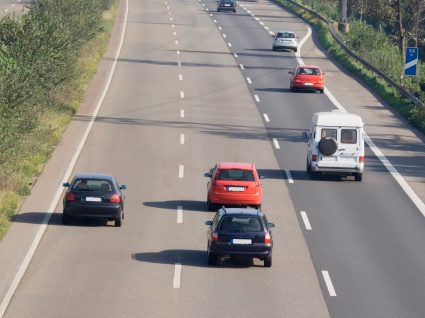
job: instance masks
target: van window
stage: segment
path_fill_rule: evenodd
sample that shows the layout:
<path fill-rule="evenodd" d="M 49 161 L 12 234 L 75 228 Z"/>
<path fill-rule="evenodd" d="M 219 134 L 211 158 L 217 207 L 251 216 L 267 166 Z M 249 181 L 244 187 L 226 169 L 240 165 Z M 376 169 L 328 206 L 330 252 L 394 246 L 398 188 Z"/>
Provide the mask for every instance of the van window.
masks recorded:
<path fill-rule="evenodd" d="M 341 143 L 348 144 L 356 144 L 357 142 L 357 130 L 355 129 L 341 129 Z"/>
<path fill-rule="evenodd" d="M 337 137 L 337 130 L 335 129 L 321 129 L 321 138 L 330 137 L 335 139 L 336 141 Z"/>

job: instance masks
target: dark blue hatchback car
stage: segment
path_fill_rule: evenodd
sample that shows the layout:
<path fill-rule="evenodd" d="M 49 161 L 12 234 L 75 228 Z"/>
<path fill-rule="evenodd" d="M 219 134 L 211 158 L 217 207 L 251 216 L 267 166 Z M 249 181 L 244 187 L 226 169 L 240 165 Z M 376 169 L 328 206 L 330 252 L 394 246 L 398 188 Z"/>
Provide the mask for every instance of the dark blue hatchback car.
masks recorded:
<path fill-rule="evenodd" d="M 271 230 L 274 224 L 268 222 L 264 213 L 259 210 L 247 208 L 228 208 L 222 207 L 217 213 L 212 221 L 207 221 L 205 225 L 209 225 L 208 234 L 208 244 L 207 248 L 208 260 L 208 265 L 213 265 L 217 263 L 217 259 L 221 257 L 257 258 L 263 260 L 265 267 L 271 267 L 272 263 L 272 254 L 273 242 Z"/>

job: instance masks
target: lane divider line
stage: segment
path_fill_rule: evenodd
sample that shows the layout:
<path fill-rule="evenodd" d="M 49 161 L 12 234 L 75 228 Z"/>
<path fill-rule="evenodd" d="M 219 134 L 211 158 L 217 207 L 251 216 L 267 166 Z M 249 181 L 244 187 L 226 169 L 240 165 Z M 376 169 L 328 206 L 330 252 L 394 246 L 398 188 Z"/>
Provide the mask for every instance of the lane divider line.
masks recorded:
<path fill-rule="evenodd" d="M 180 51 L 178 50 L 176 51 L 177 55 L 180 55 Z"/>
<path fill-rule="evenodd" d="M 334 288 L 329 274 L 328 271 L 323 271 L 322 269 L 322 274 L 328 290 L 330 296 L 332 297 L 336 297 L 337 295 Z"/>
<path fill-rule="evenodd" d="M 247 77 L 246 79 L 249 84 L 252 84 L 252 82 L 250 78 L 251 77 Z"/>
<path fill-rule="evenodd" d="M 241 70 L 244 70 L 244 68 L 243 64 L 238 65 L 240 66 Z"/>
<path fill-rule="evenodd" d="M 267 122 L 270 122 L 270 120 L 267 114 L 265 113 L 262 115 L 264 116 L 264 120 Z"/>
<path fill-rule="evenodd" d="M 177 222 L 178 224 L 182 224 L 183 222 L 183 207 L 181 206 L 177 206 Z"/>
<path fill-rule="evenodd" d="M 182 81 L 183 79 L 183 78 L 182 74 L 179 74 L 179 81 Z"/>
<path fill-rule="evenodd" d="M 183 99 L 184 97 L 184 91 L 180 91 L 180 98 Z"/>
<path fill-rule="evenodd" d="M 232 47 L 232 45 L 229 41 L 228 46 L 231 47 Z"/>
<path fill-rule="evenodd" d="M 181 274 L 182 265 L 180 263 L 176 263 L 175 266 L 174 272 L 173 287 L 175 289 L 180 288 Z"/>
<path fill-rule="evenodd" d="M 280 146 L 276 138 L 273 138 L 273 142 L 276 149 L 280 149 Z"/>
<path fill-rule="evenodd" d="M 42 222 L 30 247 L 26 254 L 24 259 L 14 277 L 10 286 L 6 292 L 4 297 L 0 305 L 0 318 L 3 318 L 7 308 L 17 288 L 26 272 L 31 261 L 45 232 L 52 215 L 62 196 L 64 189 L 61 185 L 57 190 L 54 197 Z M 118 45 L 117 50 L 114 57 L 112 66 L 108 75 L 107 81 L 98 102 L 85 131 L 82 137 L 63 177 L 63 182 L 68 181 L 79 157 L 86 142 L 102 105 L 111 84 L 114 73 L 118 60 L 123 44 L 126 30 L 128 15 L 128 0 L 125 0 L 125 10 L 123 22 L 123 26 Z"/>
<path fill-rule="evenodd" d="M 175 40 L 175 44 L 178 45 L 178 40 Z"/>
<path fill-rule="evenodd" d="M 180 112 L 180 118 L 184 118 L 185 117 L 185 113 L 184 109 L 181 109 Z"/>
<path fill-rule="evenodd" d="M 307 213 L 304 211 L 300 211 L 301 216 L 305 226 L 306 230 L 307 230 L 311 231 L 312 229 L 311 225 L 308 218 Z"/>
<path fill-rule="evenodd" d="M 184 176 L 184 165 L 179 165 L 178 178 L 183 178 Z"/>
<path fill-rule="evenodd" d="M 257 103 L 261 102 L 260 101 L 260 99 L 258 95 L 254 95 L 254 97 Z"/>
<path fill-rule="evenodd" d="M 181 67 L 182 65 L 181 61 L 178 61 L 178 67 Z"/>
<path fill-rule="evenodd" d="M 184 134 L 180 134 L 180 144 L 183 145 L 185 144 L 185 135 Z"/>
<path fill-rule="evenodd" d="M 285 168 L 285 172 L 289 183 L 292 184 L 294 183 L 294 181 L 290 172 L 290 170 L 286 169 Z"/>
<path fill-rule="evenodd" d="M 173 28 L 176 26 L 173 24 L 170 26 Z"/>
<path fill-rule="evenodd" d="M 234 57 L 237 58 L 238 58 L 238 54 L 237 53 L 233 53 Z"/>

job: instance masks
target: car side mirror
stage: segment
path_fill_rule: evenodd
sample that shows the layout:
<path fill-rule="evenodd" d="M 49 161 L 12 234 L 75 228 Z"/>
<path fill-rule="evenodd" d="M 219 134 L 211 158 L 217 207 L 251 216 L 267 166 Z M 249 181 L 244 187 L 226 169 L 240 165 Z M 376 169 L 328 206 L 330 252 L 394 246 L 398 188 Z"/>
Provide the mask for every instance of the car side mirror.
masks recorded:
<path fill-rule="evenodd" d="M 213 223 L 212 221 L 207 221 L 206 220 L 205 225 L 211 226 Z"/>
<path fill-rule="evenodd" d="M 61 185 L 64 187 L 69 188 L 70 187 L 70 183 L 69 182 L 65 182 Z"/>
<path fill-rule="evenodd" d="M 275 224 L 273 223 L 268 223 L 268 227 L 271 228 L 275 227 Z"/>
<path fill-rule="evenodd" d="M 263 175 L 260 175 L 259 178 L 261 179 L 265 179 L 267 178 Z"/>
<path fill-rule="evenodd" d="M 294 72 L 292 71 L 287 72 L 290 74 L 294 74 Z"/>
<path fill-rule="evenodd" d="M 303 139 L 307 139 L 308 140 L 310 136 L 310 133 L 305 131 L 302 132 L 302 137 Z"/>
<path fill-rule="evenodd" d="M 213 175 L 209 172 L 205 173 L 204 172 L 204 177 L 208 177 L 211 178 L 212 176 Z"/>
<path fill-rule="evenodd" d="M 120 190 L 126 190 L 127 189 L 126 185 L 121 185 L 120 188 Z"/>

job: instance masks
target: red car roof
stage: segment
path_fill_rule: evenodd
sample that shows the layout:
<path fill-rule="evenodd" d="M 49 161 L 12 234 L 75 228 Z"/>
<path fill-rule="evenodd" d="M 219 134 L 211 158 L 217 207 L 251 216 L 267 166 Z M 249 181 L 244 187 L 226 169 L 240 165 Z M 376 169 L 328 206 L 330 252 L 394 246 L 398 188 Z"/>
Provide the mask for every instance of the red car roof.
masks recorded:
<path fill-rule="evenodd" d="M 315 65 L 299 65 L 298 68 L 319 68 L 320 70 L 320 67 Z"/>
<path fill-rule="evenodd" d="M 218 168 L 221 169 L 237 169 L 252 170 L 254 169 L 254 165 L 250 163 L 246 163 L 228 162 L 222 162 L 218 164 Z"/>

